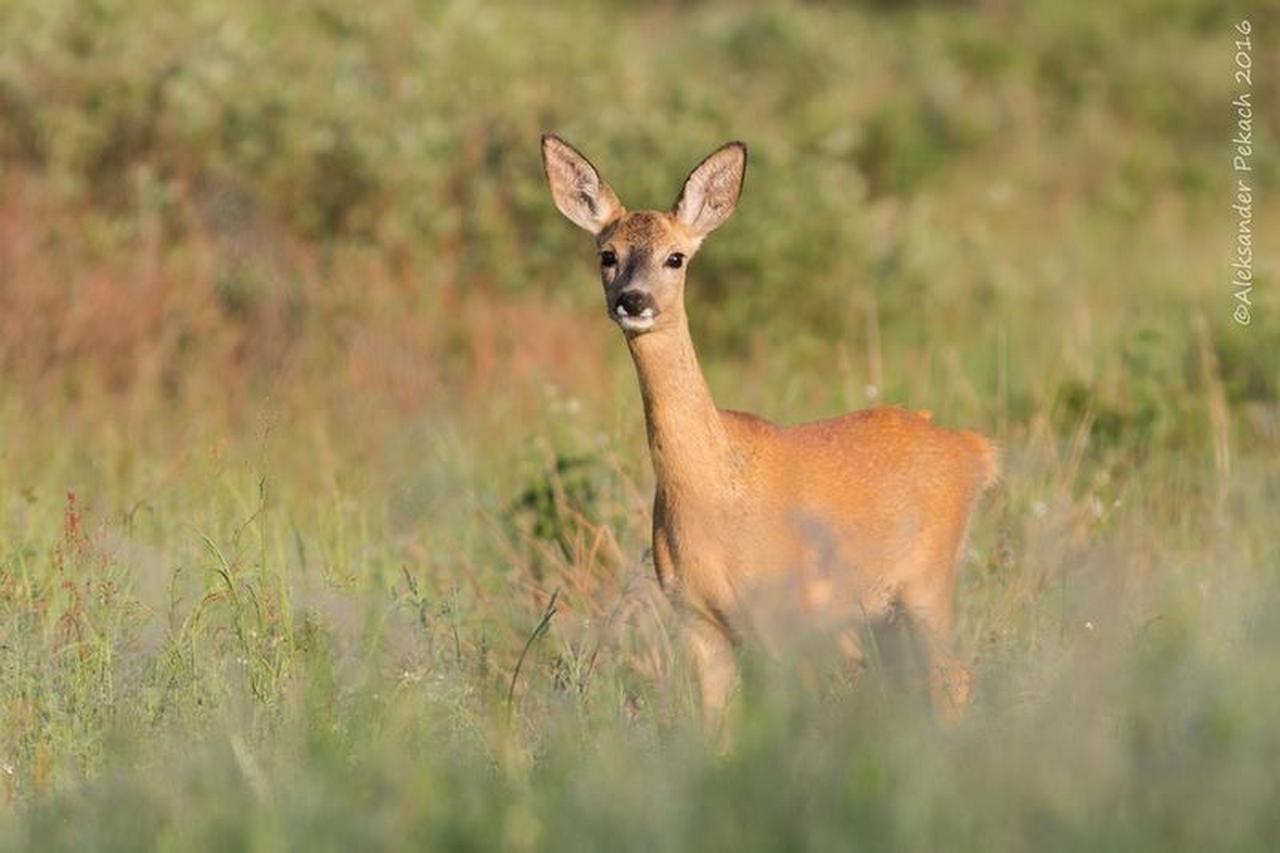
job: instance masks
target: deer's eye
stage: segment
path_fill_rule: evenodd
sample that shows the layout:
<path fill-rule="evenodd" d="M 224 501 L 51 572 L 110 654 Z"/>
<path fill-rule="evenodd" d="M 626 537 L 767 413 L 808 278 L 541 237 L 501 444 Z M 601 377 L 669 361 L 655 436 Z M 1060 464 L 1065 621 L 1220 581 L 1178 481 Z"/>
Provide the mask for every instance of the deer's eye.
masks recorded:
<path fill-rule="evenodd" d="M 616 266 L 617 262 L 617 256 L 615 252 L 611 250 L 605 250 L 600 253 L 600 262 L 602 267 L 609 268 Z"/>
<path fill-rule="evenodd" d="M 665 262 L 665 266 L 675 269 L 678 269 L 682 267 L 686 257 L 681 253 L 677 252 L 669 255 Z"/>

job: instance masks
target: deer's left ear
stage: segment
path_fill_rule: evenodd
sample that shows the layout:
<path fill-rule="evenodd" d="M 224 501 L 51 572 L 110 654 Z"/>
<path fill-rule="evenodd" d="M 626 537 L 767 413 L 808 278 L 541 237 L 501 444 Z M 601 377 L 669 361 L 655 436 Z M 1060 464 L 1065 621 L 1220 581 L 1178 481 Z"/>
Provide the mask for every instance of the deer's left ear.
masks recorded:
<path fill-rule="evenodd" d="M 580 227 L 594 234 L 599 234 L 607 226 L 625 212 L 620 200 L 587 159 L 561 138 L 553 134 L 546 134 L 541 138 L 544 168 L 555 204 L 564 215 Z"/>
<path fill-rule="evenodd" d="M 699 237 L 704 237 L 726 220 L 735 208 L 742 190 L 747 159 L 747 149 L 744 143 L 735 141 L 726 144 L 711 154 L 690 173 L 673 208 L 674 216 Z"/>

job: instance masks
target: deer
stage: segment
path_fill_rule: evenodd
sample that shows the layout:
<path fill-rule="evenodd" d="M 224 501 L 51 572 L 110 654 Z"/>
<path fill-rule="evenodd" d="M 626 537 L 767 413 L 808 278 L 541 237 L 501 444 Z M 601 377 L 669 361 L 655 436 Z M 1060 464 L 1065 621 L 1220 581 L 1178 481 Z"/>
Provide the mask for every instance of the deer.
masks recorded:
<path fill-rule="evenodd" d="M 794 426 L 781 426 L 752 414 L 718 408 L 702 373 L 690 333 L 684 298 L 687 271 L 706 237 L 731 216 L 742 194 L 747 162 L 746 144 L 733 140 L 714 151 L 690 172 L 670 210 L 627 210 L 592 163 L 562 138 L 548 132 L 540 140 L 545 174 L 557 210 L 595 239 L 607 314 L 623 333 L 638 379 L 655 482 L 652 516 L 652 558 L 659 585 L 681 613 L 697 681 L 703 725 L 719 726 L 739 679 L 739 650 L 759 608 L 795 604 L 808 621 L 830 627 L 837 646 L 856 671 L 866 666 L 862 628 L 902 616 L 926 666 L 928 696 L 936 715 L 949 722 L 958 719 L 970 701 L 971 674 L 953 650 L 955 582 L 978 499 L 999 477 L 998 447 L 976 432 L 940 427 L 927 412 L 885 405 Z"/>

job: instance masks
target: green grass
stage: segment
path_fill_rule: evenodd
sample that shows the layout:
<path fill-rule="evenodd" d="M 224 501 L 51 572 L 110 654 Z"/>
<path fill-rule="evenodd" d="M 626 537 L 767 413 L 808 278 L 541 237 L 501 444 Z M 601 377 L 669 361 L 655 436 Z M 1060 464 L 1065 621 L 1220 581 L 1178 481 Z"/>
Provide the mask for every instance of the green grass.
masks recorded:
<path fill-rule="evenodd" d="M 0 612 L 0 848 L 44 850 L 329 849 L 1270 849 L 1280 797 L 1280 545 L 1280 280 L 1260 225 L 1253 325 L 1235 326 L 1228 282 L 1233 21 L 1208 2 L 1136 3 L 1106 13 L 1070 4 L 666 4 L 644 12 L 622 4 L 379 4 L 374 12 L 313 0 L 284 4 L 103 2 L 0 5 Z M 588 244 L 554 211 L 542 181 L 536 139 L 553 128 L 582 148 L 632 207 L 668 205 L 687 170 L 723 139 L 744 137 L 753 152 L 741 208 L 692 264 L 688 310 L 718 402 L 790 422 L 890 400 L 993 435 L 1006 451 L 1006 475 L 981 508 L 960 588 L 960 648 L 977 675 L 974 710 L 956 730 L 938 730 L 917 698 L 878 666 L 852 684 L 821 645 L 749 655 L 729 755 L 702 740 L 677 619 L 656 588 L 646 553 L 651 480 L 638 395 L 624 348 L 601 313 Z M 1280 166 L 1280 112 L 1259 109 L 1256 181 L 1271 188 Z M 1258 102 L 1276 104 L 1275 76 L 1257 75 Z M 1276 221 L 1280 208 L 1261 190 L 1258 222 Z"/>

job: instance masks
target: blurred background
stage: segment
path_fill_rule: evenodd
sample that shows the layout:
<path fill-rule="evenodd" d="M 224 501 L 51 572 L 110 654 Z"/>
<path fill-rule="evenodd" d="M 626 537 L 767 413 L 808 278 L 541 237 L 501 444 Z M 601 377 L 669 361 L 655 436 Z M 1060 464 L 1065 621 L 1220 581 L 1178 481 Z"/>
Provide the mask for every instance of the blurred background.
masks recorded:
<path fill-rule="evenodd" d="M 328 0 L 11 0 L 0 5 L 0 771 L 0 839 L 15 847 L 86 849 L 157 837 L 169 848 L 396 847 L 410 840 L 464 848 L 845 847 L 849 838 L 889 847 L 1263 846 L 1276 832 L 1280 634 L 1275 520 L 1280 503 L 1280 283 L 1276 277 L 1280 112 L 1274 0 L 1232 11 L 1253 23 L 1255 285 L 1251 325 L 1232 321 L 1236 18 L 1209 0 L 892 2 L 332 2 Z M 690 168 L 725 139 L 744 139 L 752 152 L 741 206 L 693 262 L 687 291 L 694 338 L 717 402 L 790 423 L 884 402 L 931 409 L 940 423 L 982 429 L 1006 448 L 1006 480 L 982 508 L 960 594 L 962 649 L 981 679 L 976 722 L 941 736 L 891 692 L 764 667 L 744 685 L 742 749 L 725 761 L 700 748 L 674 620 L 653 585 L 646 554 L 652 481 L 635 378 L 617 331 L 605 317 L 590 241 L 555 212 L 544 183 L 537 138 L 550 129 L 582 149 L 631 208 L 668 208 Z"/>

